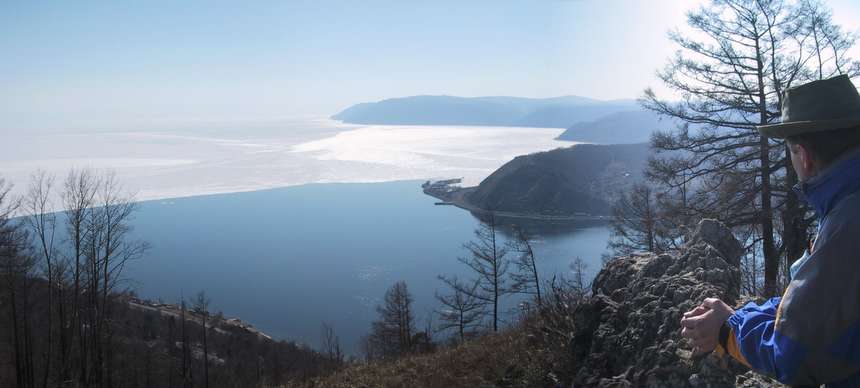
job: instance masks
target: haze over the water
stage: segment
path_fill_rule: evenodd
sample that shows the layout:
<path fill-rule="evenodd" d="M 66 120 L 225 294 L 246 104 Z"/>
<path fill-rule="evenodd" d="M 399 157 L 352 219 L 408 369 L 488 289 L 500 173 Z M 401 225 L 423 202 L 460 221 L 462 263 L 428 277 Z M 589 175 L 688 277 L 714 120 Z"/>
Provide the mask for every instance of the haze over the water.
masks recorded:
<path fill-rule="evenodd" d="M 415 94 L 482 95 L 508 95 L 539 97 L 576 94 L 601 99 L 636 98 L 647 85 L 656 86 L 654 72 L 674 50 L 664 35 L 669 28 L 682 25 L 691 1 L 650 1 L 374 2 L 278 1 L 262 2 L 154 1 L 131 4 L 123 2 L 5 2 L 0 8 L 0 135 L 22 130 L 64 131 L 85 129 L 112 130 L 146 130 L 162 128 L 221 126 L 296 116 L 328 116 L 354 103 Z M 852 0 L 830 0 L 837 23 L 860 19 L 860 5 Z"/>

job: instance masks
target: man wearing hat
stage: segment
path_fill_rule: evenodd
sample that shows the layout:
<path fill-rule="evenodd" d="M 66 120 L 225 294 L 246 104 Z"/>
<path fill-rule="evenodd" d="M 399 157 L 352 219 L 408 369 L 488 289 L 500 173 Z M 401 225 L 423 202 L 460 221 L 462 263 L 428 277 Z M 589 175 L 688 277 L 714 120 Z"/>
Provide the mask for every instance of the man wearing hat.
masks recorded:
<path fill-rule="evenodd" d="M 791 162 L 800 182 L 796 188 L 797 192 L 815 211 L 819 219 L 818 234 L 812 247 L 790 267 L 791 281 L 782 297 L 775 297 L 760 305 L 751 303 L 736 311 L 718 299 L 710 298 L 693 310 L 685 313 L 681 321 L 683 337 L 690 339 L 699 355 L 714 350 L 726 353 L 755 370 L 790 385 L 826 385 L 830 387 L 860 387 L 860 94 L 847 76 L 843 75 L 788 89 L 784 94 L 781 123 L 757 127 L 763 136 L 786 139 L 790 152 Z"/>

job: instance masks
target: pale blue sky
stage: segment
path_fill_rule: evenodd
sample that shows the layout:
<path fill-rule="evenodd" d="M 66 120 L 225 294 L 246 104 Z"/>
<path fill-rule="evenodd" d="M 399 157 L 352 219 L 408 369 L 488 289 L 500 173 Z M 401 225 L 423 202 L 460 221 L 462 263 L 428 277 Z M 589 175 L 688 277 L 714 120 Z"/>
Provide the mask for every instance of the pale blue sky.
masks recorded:
<path fill-rule="evenodd" d="M 657 85 L 654 73 L 674 50 L 666 38 L 666 30 L 684 24 L 684 12 L 699 2 L 691 0 L 473 1 L 270 1 L 177 1 L 103 2 L 81 1 L 53 2 L 0 0 L 0 130 L 142 129 L 179 123 L 233 120 L 264 120 L 295 116 L 328 116 L 354 103 L 415 94 L 550 96 L 573 94 L 605 99 L 638 97 L 644 87 Z M 860 3 L 853 0 L 831 0 L 837 21 L 852 30 L 860 29 Z"/>

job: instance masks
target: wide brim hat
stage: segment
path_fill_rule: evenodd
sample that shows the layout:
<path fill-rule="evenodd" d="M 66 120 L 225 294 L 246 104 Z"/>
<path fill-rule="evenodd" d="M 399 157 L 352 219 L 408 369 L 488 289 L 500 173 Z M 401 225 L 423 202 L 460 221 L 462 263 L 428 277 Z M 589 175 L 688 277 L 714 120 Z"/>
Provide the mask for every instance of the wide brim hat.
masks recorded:
<path fill-rule="evenodd" d="M 860 127 L 860 95 L 847 75 L 841 75 L 832 78 L 810 82 L 806 84 L 787 89 L 783 96 L 780 123 L 755 127 L 762 135 L 773 138 L 785 138 L 810 133 Z"/>

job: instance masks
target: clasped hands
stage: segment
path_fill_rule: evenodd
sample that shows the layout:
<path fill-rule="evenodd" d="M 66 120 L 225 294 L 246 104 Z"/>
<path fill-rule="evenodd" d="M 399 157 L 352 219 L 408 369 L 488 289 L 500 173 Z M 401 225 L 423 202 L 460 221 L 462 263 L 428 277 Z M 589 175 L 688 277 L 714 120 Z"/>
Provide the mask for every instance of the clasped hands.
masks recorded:
<path fill-rule="evenodd" d="M 681 332 L 681 336 L 690 340 L 693 347 L 693 355 L 697 356 L 708 353 L 714 350 L 719 342 L 719 332 L 722 325 L 735 311 L 719 299 L 715 298 L 707 298 L 698 306 L 694 309 L 684 313 L 680 323 L 682 328 Z"/>

